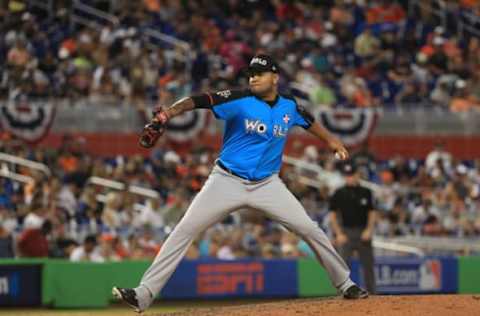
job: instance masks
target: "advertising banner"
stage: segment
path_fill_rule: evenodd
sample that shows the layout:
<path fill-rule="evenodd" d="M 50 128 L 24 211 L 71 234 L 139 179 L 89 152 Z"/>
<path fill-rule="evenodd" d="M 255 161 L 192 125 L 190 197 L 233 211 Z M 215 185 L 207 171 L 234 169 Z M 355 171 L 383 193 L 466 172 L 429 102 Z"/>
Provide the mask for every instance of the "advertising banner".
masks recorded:
<path fill-rule="evenodd" d="M 0 306 L 41 306 L 41 265 L 0 265 Z"/>
<path fill-rule="evenodd" d="M 458 264 L 456 258 L 396 258 L 377 258 L 374 269 L 375 275 L 377 294 L 397 294 L 401 293 L 410 294 L 435 293 L 452 293 L 457 291 L 458 283 Z M 352 261 L 352 279 L 364 285 L 362 270 L 358 261 Z"/>
<path fill-rule="evenodd" d="M 458 283 L 458 293 L 463 294 L 480 293 L 480 256 L 463 256 L 458 258 L 458 274 L 459 278 Z"/>
<path fill-rule="evenodd" d="M 337 291 L 335 287 L 332 284 L 326 270 L 322 267 L 318 261 L 312 258 L 303 258 L 298 260 L 298 287 L 299 289 L 298 296 L 302 297 L 321 296 L 331 296 L 336 295 Z"/>
<path fill-rule="evenodd" d="M 226 261 L 212 260 L 205 261 L 200 259 L 199 261 L 183 261 L 173 275 L 161 293 L 161 297 L 174 299 L 181 298 L 192 298 L 196 297 L 213 298 L 238 297 L 289 297 L 296 296 L 298 292 L 297 277 L 297 264 L 295 260 L 261 260 L 257 261 L 245 260 Z"/>

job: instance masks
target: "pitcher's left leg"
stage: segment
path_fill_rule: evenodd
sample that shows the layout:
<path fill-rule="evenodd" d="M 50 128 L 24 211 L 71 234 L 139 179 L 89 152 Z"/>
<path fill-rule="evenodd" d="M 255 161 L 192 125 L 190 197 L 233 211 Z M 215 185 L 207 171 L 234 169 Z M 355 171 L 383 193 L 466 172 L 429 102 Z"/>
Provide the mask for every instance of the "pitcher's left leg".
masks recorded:
<path fill-rule="evenodd" d="M 263 211 L 270 217 L 279 222 L 294 232 L 300 235 L 309 245 L 315 253 L 319 262 L 326 270 L 334 286 L 342 291 L 354 284 L 350 279 L 350 271 L 347 265 L 337 252 L 324 232 L 307 214 L 305 210 L 301 204 L 278 177 L 274 176 L 267 184 L 260 185 L 251 188 L 251 192 L 249 196 L 248 204 L 253 207 Z"/>

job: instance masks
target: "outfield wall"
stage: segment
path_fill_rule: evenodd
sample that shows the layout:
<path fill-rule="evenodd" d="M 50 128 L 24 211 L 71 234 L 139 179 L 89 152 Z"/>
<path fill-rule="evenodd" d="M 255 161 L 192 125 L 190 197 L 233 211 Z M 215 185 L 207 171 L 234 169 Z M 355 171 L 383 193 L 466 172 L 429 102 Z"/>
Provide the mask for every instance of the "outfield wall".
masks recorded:
<path fill-rule="evenodd" d="M 201 260 L 183 261 L 162 291 L 160 297 L 166 299 L 270 298 L 277 297 L 297 297 L 330 296 L 336 294 L 336 290 L 330 283 L 326 273 L 314 259 L 300 259 L 296 260 L 237 260 L 233 261 Z M 105 263 L 76 263 L 60 260 L 46 259 L 42 260 L 0 260 L 0 306 L 49 306 L 60 308 L 107 307 L 111 300 L 111 289 L 113 285 L 128 287 L 136 286 L 143 273 L 150 264 L 146 261 L 132 261 Z M 421 259 L 415 258 L 378 258 L 375 269 L 378 294 L 462 293 L 480 293 L 480 257 L 430 257 Z M 352 278 L 362 285 L 361 268 L 355 260 L 352 264 Z"/>

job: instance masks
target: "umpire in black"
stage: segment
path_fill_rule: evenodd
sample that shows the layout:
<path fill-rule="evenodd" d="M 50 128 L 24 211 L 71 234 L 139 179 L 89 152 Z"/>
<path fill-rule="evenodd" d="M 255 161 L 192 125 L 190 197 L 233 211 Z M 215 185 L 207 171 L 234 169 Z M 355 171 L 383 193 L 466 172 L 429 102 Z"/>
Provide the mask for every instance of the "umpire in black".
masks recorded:
<path fill-rule="evenodd" d="M 330 198 L 330 212 L 332 229 L 336 237 L 336 243 L 339 248 L 339 253 L 348 264 L 355 250 L 357 251 L 363 270 L 365 285 L 368 291 L 373 294 L 375 293 L 374 258 L 372 244 L 372 235 L 374 230 L 376 219 L 376 212 L 374 209 L 372 191 L 359 183 L 360 176 L 355 167 L 351 162 L 347 162 L 342 165 L 342 172 L 345 178 L 345 185 L 337 189 Z"/>

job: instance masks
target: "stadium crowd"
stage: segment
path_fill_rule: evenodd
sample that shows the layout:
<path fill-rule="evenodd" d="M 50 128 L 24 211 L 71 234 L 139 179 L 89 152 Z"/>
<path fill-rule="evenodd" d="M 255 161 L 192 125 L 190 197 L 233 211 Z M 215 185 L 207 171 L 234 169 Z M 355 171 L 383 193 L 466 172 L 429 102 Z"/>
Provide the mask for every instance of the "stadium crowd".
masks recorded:
<path fill-rule="evenodd" d="M 284 74 L 282 83 L 283 89 L 290 89 L 316 105 L 351 107 L 371 107 L 398 108 L 427 104 L 457 112 L 480 109 L 480 42 L 478 38 L 460 30 L 458 22 L 460 15 L 468 13 L 471 24 L 480 30 L 480 3 L 471 0 L 453 1 L 431 0 L 418 7 L 417 1 L 361 0 L 297 1 L 278 0 L 246 1 L 178 1 L 156 0 L 129 1 L 86 0 L 80 2 L 112 14 L 112 18 L 99 26 L 79 24 L 78 18 L 96 20 L 72 8 L 73 1 L 54 1 L 53 13 L 49 17 L 45 11 L 27 5 L 27 0 L 2 1 L 0 9 L 0 99 L 59 97 L 74 100 L 89 98 L 93 103 L 134 104 L 140 107 L 152 100 L 162 102 L 200 90 L 217 89 L 239 85 L 244 79 L 241 71 L 254 53 L 265 51 L 276 57 Z M 190 46 L 165 44 L 147 30 L 158 31 L 184 42 Z M 439 4 L 446 13 L 443 20 L 428 9 L 430 3 Z M 78 19 L 72 19 L 73 12 Z"/>
<path fill-rule="evenodd" d="M 44 173 L 23 167 L 6 164 L 2 168 L 32 177 L 35 181 L 25 184 L 0 177 L 0 257 L 55 257 L 95 261 L 152 258 L 161 246 L 164 239 L 185 212 L 191 200 L 206 179 L 216 156 L 215 152 L 209 148 L 197 147 L 182 157 L 161 140 L 149 157 L 137 156 L 128 157 L 124 156 L 101 158 L 86 154 L 78 140 L 66 137 L 60 149 L 29 148 L 12 140 L 2 141 L 0 151 L 10 153 L 46 164 L 53 172 L 48 178 Z M 364 178 L 380 185 L 380 190 L 376 191 L 376 208 L 380 214 L 375 235 L 384 237 L 407 236 L 443 236 L 467 238 L 480 236 L 480 160 L 467 163 L 457 161 L 440 144 L 422 161 L 409 160 L 399 156 L 386 161 L 379 161 L 364 147 L 353 153 L 352 159 Z M 313 255 L 306 243 L 254 210 L 245 209 L 233 214 L 201 235 L 189 250 L 187 258 L 202 258 L 209 257 L 227 259 L 247 257 L 278 258 L 309 256 Z M 306 208 L 310 216 L 331 236 L 329 221 L 329 196 L 342 182 L 339 166 L 330 153 L 309 146 L 299 151 L 297 157 L 305 161 L 319 164 L 330 174 L 315 187 L 304 184 L 300 176 L 313 178 L 309 171 L 286 165 L 280 174 L 288 186 Z M 130 192 L 111 189 L 90 183 L 89 178 L 94 176 L 155 189 L 159 194 L 159 198 L 146 198 Z"/>
<path fill-rule="evenodd" d="M 254 53 L 265 51 L 275 56 L 284 74 L 281 85 L 319 106 L 403 108 L 424 103 L 458 112 L 480 109 L 480 42 L 478 38 L 458 35 L 454 19 L 447 19 L 445 26 L 428 10 L 408 10 L 408 1 L 266 1 L 163 1 L 159 0 L 129 1 L 81 1 L 115 15 L 116 20 L 98 27 L 73 24 L 71 1 L 55 1 L 54 14 L 48 18 L 45 12 L 28 6 L 26 1 L 13 0 L 0 3 L 0 101 L 42 98 L 65 98 L 75 101 L 87 98 L 91 104 L 132 104 L 140 108 L 154 101 L 164 105 L 177 97 L 208 89 L 222 89 L 243 83 L 242 69 Z M 46 164 L 53 171 L 51 176 L 22 167 L 9 165 L 9 169 L 35 179 L 25 185 L 0 176 L 0 257 L 54 257 L 95 261 L 152 258 L 161 246 L 164 239 L 181 217 L 208 175 L 217 153 L 208 148 L 196 147 L 182 156 L 160 141 L 149 157 L 136 156 L 96 157 L 85 153 L 77 140 L 66 137 L 58 150 L 28 147 L 12 139 L 0 139 L 0 151 Z M 375 231 L 378 236 L 433 236 L 480 237 L 480 161 L 458 162 L 439 144 L 422 162 L 399 156 L 380 162 L 366 147 L 355 152 L 352 159 L 364 178 L 381 185 L 376 197 L 380 218 Z M 225 259 L 248 257 L 271 258 L 313 256 L 307 244 L 253 210 L 246 209 L 232 215 L 200 236 L 188 252 L 187 258 L 215 257 Z M 330 193 L 343 182 L 338 165 L 330 154 L 310 146 L 297 152 L 298 158 L 318 164 L 331 173 L 315 188 L 305 185 L 298 176 L 312 177 L 309 172 L 287 165 L 282 171 L 282 178 L 316 221 L 331 235 L 328 218 Z M 152 188 L 159 193 L 159 198 L 147 198 L 125 191 L 107 190 L 88 181 L 93 176 Z M 189 48 L 167 45 L 145 35 L 150 28 L 190 44 Z M 474 1 L 447 2 L 456 13 L 467 10 L 480 19 L 480 4 Z"/>

